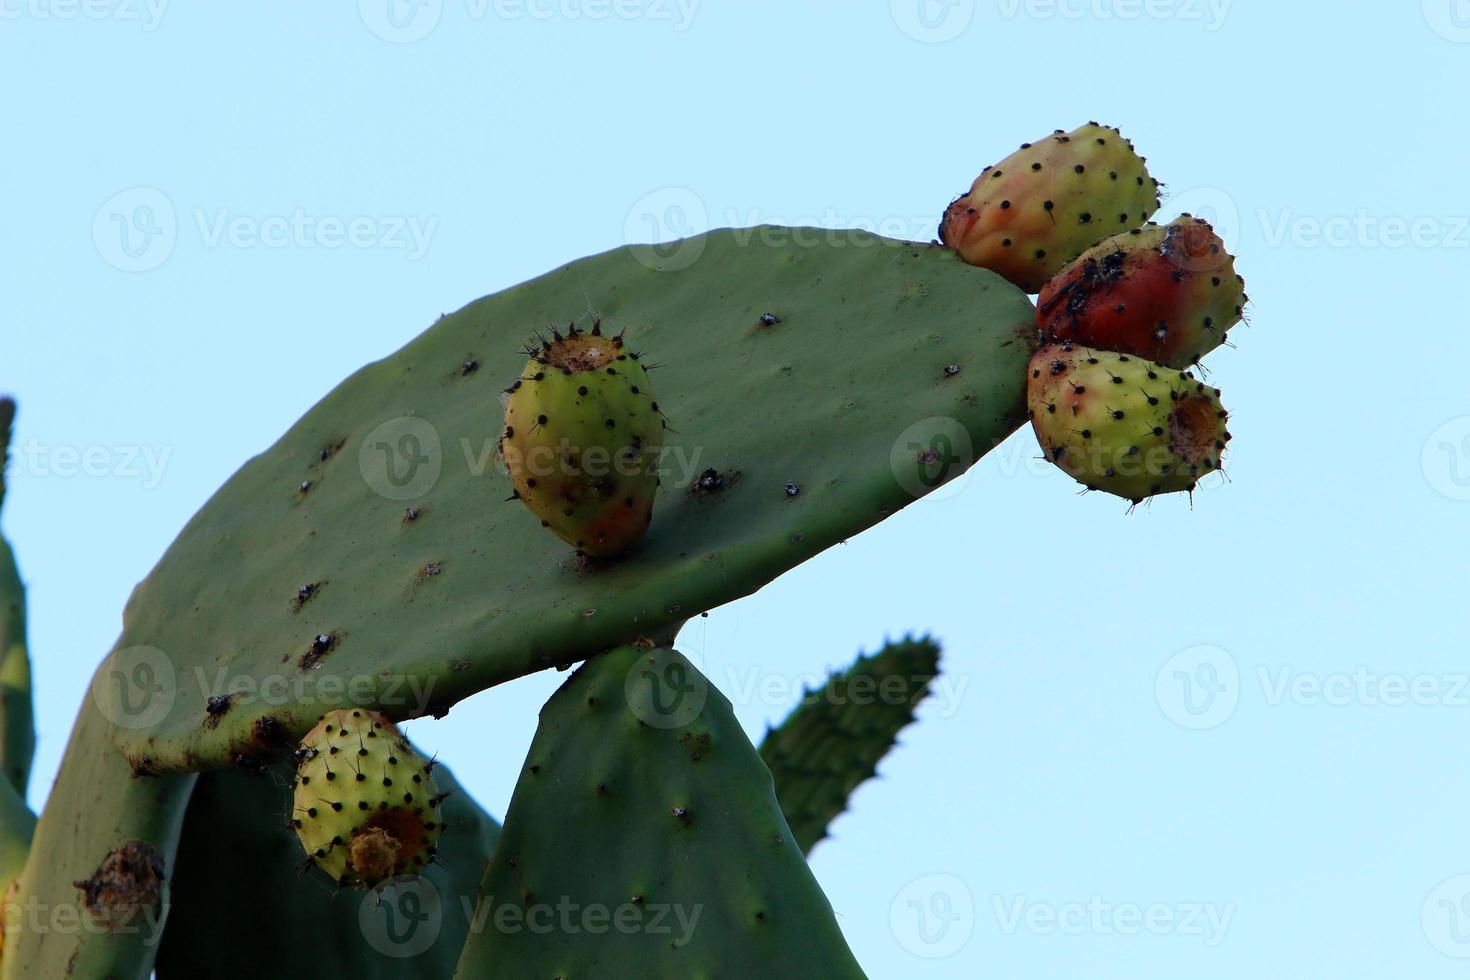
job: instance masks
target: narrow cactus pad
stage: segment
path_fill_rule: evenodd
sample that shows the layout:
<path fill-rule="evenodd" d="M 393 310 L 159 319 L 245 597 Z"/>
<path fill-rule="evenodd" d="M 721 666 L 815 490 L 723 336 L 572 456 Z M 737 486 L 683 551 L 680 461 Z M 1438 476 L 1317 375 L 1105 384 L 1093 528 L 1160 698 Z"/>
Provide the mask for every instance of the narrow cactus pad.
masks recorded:
<path fill-rule="evenodd" d="M 35 747 L 31 674 L 27 648 L 25 589 L 11 548 L 4 536 L 0 534 L 0 781 L 8 781 L 23 799 L 26 793 Z M 14 400 L 0 397 L 0 507 L 4 502 L 8 450 L 16 408 Z"/>
<path fill-rule="evenodd" d="M 927 695 L 939 668 L 940 646 L 928 638 L 888 644 L 874 656 L 861 656 L 844 672 L 833 674 L 822 688 L 809 693 L 781 725 L 767 732 L 759 751 L 770 770 L 782 809 L 802 850 L 808 854 L 827 834 L 828 824 L 847 808 L 849 798 L 859 785 L 874 776 L 879 763 L 895 744 L 899 731 L 914 720 L 914 709 Z"/>
<path fill-rule="evenodd" d="M 728 701 L 682 656 L 668 649 L 621 648 L 586 664 L 549 700 L 513 797 L 502 837 L 482 887 L 476 917 L 487 924 L 467 945 L 457 976 L 466 980 L 488 977 L 629 977 L 678 980 L 694 977 L 858 977 L 862 976 L 776 802 L 768 772 L 734 717 Z"/>
<path fill-rule="evenodd" d="M 751 593 L 783 572 L 879 521 L 963 470 L 1024 422 L 1024 369 L 1035 341 L 1034 309 L 1020 291 L 940 247 L 901 243 L 865 234 L 766 227 L 713 233 L 682 243 L 674 268 L 658 269 L 660 251 L 638 245 L 586 259 L 446 316 L 406 348 L 347 379 L 266 452 L 247 463 L 194 518 L 130 601 L 119 648 L 160 650 L 174 670 L 158 708 L 117 733 L 117 744 L 140 771 L 196 770 L 290 749 L 326 709 L 349 706 L 378 709 L 395 720 L 442 711 L 479 690 L 534 671 L 575 662 L 641 636 L 656 638 L 693 614 Z M 584 562 L 526 512 L 494 459 L 503 424 L 502 391 L 521 373 L 535 332 L 598 320 L 644 358 L 671 426 L 664 438 L 659 499 L 648 535 L 618 562 Z"/>
<path fill-rule="evenodd" d="M 293 767 L 283 762 L 262 775 L 227 769 L 201 775 L 187 812 L 172 887 L 174 906 L 157 959 L 158 980 L 253 980 L 270 977 L 347 977 L 360 980 L 446 980 L 452 975 L 471 924 L 468 914 L 500 830 L 498 824 L 461 791 L 445 765 L 435 767 L 435 778 L 450 795 L 444 804 L 445 824 L 437 862 L 411 885 L 367 892 L 335 889 L 316 873 L 303 871 L 300 848 L 288 826 Z M 269 940 L 241 924 L 254 922 L 269 926 Z"/>

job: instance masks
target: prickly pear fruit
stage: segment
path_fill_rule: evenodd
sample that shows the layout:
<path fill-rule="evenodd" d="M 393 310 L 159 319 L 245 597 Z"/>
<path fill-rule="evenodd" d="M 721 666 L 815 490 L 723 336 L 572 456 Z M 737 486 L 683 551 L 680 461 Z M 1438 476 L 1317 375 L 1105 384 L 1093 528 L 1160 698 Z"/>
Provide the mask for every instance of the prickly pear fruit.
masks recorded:
<path fill-rule="evenodd" d="M 1089 123 L 1068 134 L 1060 130 L 1040 142 L 1023 144 L 1020 150 L 982 172 L 968 193 L 951 202 L 941 222 L 940 239 L 969 264 L 990 269 L 1029 293 L 1038 293 L 1047 281 L 1101 237 L 1143 224 L 1159 208 L 1158 183 L 1148 172 L 1145 161 L 1116 129 Z"/>
<path fill-rule="evenodd" d="M 1222 343 L 1228 330 L 1241 320 L 1245 303 L 1244 280 L 1235 272 L 1234 259 L 1207 221 L 1186 214 L 1165 226 L 1152 224 L 1100 241 L 1043 287 L 1038 302 L 1038 321 L 1044 341 L 1065 341 L 1142 356 L 1178 368 L 1186 367 Z"/>
<path fill-rule="evenodd" d="M 364 708 L 329 711 L 304 738 L 298 751 L 292 824 L 309 858 L 342 886 L 370 887 L 395 876 L 420 873 L 433 860 L 442 827 L 440 806 L 443 800 L 432 777 L 433 764 L 421 756 L 387 717 Z"/>
<path fill-rule="evenodd" d="M 1042 347 L 1030 362 L 1028 381 L 1028 410 L 1038 439 L 1048 459 L 1090 489 L 1105 491 L 1136 503 L 1159 494 L 1193 490 L 1200 477 L 1220 468 L 1222 455 L 1230 436 L 1226 428 L 1228 416 L 1220 403 L 1220 392 L 1201 383 L 1189 374 L 1139 357 L 1069 344 L 1053 344 Z"/>
<path fill-rule="evenodd" d="M 659 480 L 657 468 L 665 423 L 639 355 L 627 349 L 621 336 L 603 336 L 600 323 L 587 332 L 573 328 L 527 351 L 531 355 L 521 377 L 510 387 L 500 448 L 517 496 L 552 531 L 586 555 L 607 559 L 623 553 L 645 534 L 650 522 Z"/>

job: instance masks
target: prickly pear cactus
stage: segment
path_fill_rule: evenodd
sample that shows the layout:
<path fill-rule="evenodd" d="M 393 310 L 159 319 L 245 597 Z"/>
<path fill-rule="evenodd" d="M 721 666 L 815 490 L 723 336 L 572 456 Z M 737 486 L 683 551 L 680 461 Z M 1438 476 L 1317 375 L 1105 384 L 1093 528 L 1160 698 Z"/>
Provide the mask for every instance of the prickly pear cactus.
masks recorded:
<path fill-rule="evenodd" d="M 995 271 L 1029 293 L 1038 293 L 1044 284 L 1101 237 L 1143 224 L 1159 207 L 1158 183 L 1148 172 L 1145 160 L 1116 129 L 1089 123 L 1069 133 L 1059 130 L 1039 142 L 1023 144 L 1017 152 L 983 171 L 967 193 L 950 204 L 940 226 L 940 239 L 960 254 L 966 262 Z"/>
<path fill-rule="evenodd" d="M 447 797 L 438 860 L 420 875 L 369 891 L 339 890 L 302 868 L 301 849 L 289 826 L 294 766 L 285 762 L 260 775 L 231 768 L 201 775 L 189 805 L 172 885 L 174 907 L 157 957 L 157 980 L 248 980 L 302 976 L 302 963 L 311 963 L 311 975 L 366 980 L 445 980 L 452 976 L 471 924 L 469 915 L 500 826 L 461 791 L 447 767 L 438 765 L 434 775 Z M 270 941 L 240 923 L 261 922 L 262 910 L 269 910 Z"/>
<path fill-rule="evenodd" d="M 26 792 L 35 746 L 30 664 L 27 649 L 24 588 L 9 541 L 0 534 L 0 780 L 7 781 L 23 798 Z M 16 410 L 15 401 L 0 397 L 0 508 L 5 498 L 5 471 L 12 426 Z"/>
<path fill-rule="evenodd" d="M 1220 401 L 1220 392 L 1188 374 L 1138 357 L 1068 344 L 1053 344 L 1040 349 L 1031 362 L 1028 407 L 1036 435 L 1049 460 L 1090 489 L 1105 491 L 1136 503 L 1159 494 L 1193 490 L 1200 478 L 1219 469 L 1230 434 L 1226 428 L 1228 416 Z"/>
<path fill-rule="evenodd" d="M 1039 297 L 1038 319 L 1043 339 L 1077 344 L 1136 355 L 1176 368 L 1185 368 L 1225 341 L 1228 330 L 1241 321 L 1247 301 L 1243 278 L 1235 272 L 1234 258 L 1206 220 L 1186 215 L 1163 227 L 1154 224 L 1100 241 L 1044 286 Z"/>
<path fill-rule="evenodd" d="M 876 523 L 961 472 L 1024 421 L 1025 365 L 1035 341 L 1035 310 L 1016 288 L 944 250 L 870 235 L 769 228 L 711 232 L 668 251 L 632 246 L 583 260 L 446 316 L 406 348 L 346 380 L 264 454 L 246 464 L 193 519 L 129 602 L 116 660 L 145 645 L 166 657 L 177 684 L 152 718 L 112 733 L 132 766 L 142 773 L 195 770 L 289 750 L 326 708 L 357 704 L 398 719 L 443 711 L 472 693 L 527 673 L 580 660 L 641 635 L 658 639 L 693 614 L 750 593 L 786 570 Z M 657 351 L 659 405 L 673 420 L 659 461 L 663 486 L 648 534 L 620 563 L 592 568 L 527 515 L 493 460 L 502 429 L 501 391 L 526 363 L 518 349 L 538 328 L 597 319 L 635 349 Z"/>
<path fill-rule="evenodd" d="M 564 337 L 559 332 L 533 350 L 520 376 L 511 384 L 499 446 L 516 494 L 544 525 L 584 554 L 606 559 L 622 554 L 647 532 L 659 483 L 658 464 L 666 423 L 661 414 L 639 352 L 628 349 L 621 336 L 604 336 L 598 321 L 586 332 L 572 325 Z"/>
<path fill-rule="evenodd" d="M 929 693 L 931 682 L 939 671 L 939 644 L 927 638 L 890 643 L 873 656 L 860 656 L 848 670 L 833 674 L 823 687 L 809 693 L 781 725 L 768 731 L 759 751 L 770 770 L 781 807 L 801 849 L 807 854 L 826 837 L 830 822 L 845 811 L 853 791 L 876 774 L 877 765 L 896 743 L 898 732 L 915 720 L 914 709 Z"/>
<path fill-rule="evenodd" d="M 392 722 L 377 712 L 360 709 L 340 709 L 325 714 L 303 740 L 297 756 L 292 824 L 309 859 L 328 874 L 333 882 L 345 887 L 372 887 L 391 877 L 420 873 L 433 861 L 443 824 L 441 795 L 433 775 L 433 764 L 418 753 Z"/>
<path fill-rule="evenodd" d="M 482 886 L 475 917 L 487 927 L 471 936 L 456 976 L 464 980 L 492 977 L 636 977 L 650 980 L 717 976 L 846 978 L 862 976 L 776 802 L 769 774 L 734 717 L 728 702 L 685 658 L 668 649 L 622 648 L 587 662 L 548 702 L 511 803 L 500 843 Z"/>

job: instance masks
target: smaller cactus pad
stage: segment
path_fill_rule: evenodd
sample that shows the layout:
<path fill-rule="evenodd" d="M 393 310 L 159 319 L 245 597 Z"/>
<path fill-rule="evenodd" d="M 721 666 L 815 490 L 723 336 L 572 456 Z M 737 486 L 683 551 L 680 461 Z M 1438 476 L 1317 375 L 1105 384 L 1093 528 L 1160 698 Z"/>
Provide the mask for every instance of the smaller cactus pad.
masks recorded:
<path fill-rule="evenodd" d="M 927 638 L 890 643 L 873 656 L 860 656 L 849 669 L 832 675 L 822 687 L 809 693 L 781 725 L 768 731 L 759 751 L 771 772 L 782 809 L 803 851 L 808 853 L 827 836 L 828 824 L 847 808 L 849 798 L 859 785 L 874 776 L 879 763 L 895 744 L 900 730 L 913 721 L 915 708 L 929 693 L 931 682 L 938 672 L 940 649 L 936 642 Z"/>

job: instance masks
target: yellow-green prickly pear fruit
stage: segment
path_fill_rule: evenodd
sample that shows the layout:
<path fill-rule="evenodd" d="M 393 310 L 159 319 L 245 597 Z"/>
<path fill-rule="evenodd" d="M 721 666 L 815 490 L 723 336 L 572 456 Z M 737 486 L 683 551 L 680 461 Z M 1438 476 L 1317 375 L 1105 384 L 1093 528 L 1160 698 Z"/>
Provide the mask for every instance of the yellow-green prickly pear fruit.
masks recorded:
<path fill-rule="evenodd" d="M 310 860 L 345 887 L 371 887 L 396 876 L 420 873 L 433 860 L 442 827 L 440 807 L 443 799 L 432 778 L 433 763 L 421 756 L 391 721 L 379 713 L 363 709 L 341 709 L 324 715 L 298 748 L 292 824 Z"/>
<path fill-rule="evenodd" d="M 1028 377 L 1028 407 L 1033 427 L 1047 458 L 1090 489 L 1104 491 L 1135 502 L 1160 494 L 1193 490 L 1200 477 L 1219 469 L 1229 436 L 1219 390 L 1204 385 L 1190 374 L 1139 357 L 1068 344 L 1053 344 L 1042 347 L 1031 360 Z"/>
<path fill-rule="evenodd" d="M 586 555 L 607 559 L 623 554 L 647 532 L 659 483 L 657 470 L 665 423 L 639 355 L 627 349 L 621 336 L 604 336 L 599 322 L 588 332 L 574 327 L 533 349 L 521 377 L 509 388 L 500 449 L 518 498 L 553 532 Z"/>
<path fill-rule="evenodd" d="M 1045 283 L 1099 239 L 1143 224 L 1159 208 L 1158 183 L 1148 172 L 1145 160 L 1116 129 L 1089 123 L 1069 133 L 1059 130 L 1042 140 L 1025 144 L 1015 153 L 983 171 L 968 192 L 950 204 L 941 222 L 940 238 L 967 263 L 992 270 L 1029 293 L 1038 293 Z"/>

